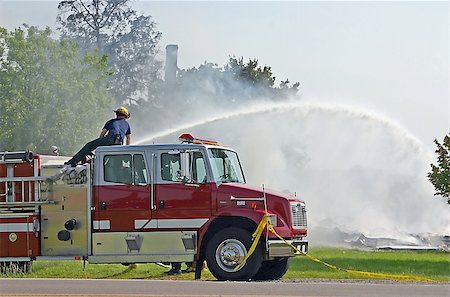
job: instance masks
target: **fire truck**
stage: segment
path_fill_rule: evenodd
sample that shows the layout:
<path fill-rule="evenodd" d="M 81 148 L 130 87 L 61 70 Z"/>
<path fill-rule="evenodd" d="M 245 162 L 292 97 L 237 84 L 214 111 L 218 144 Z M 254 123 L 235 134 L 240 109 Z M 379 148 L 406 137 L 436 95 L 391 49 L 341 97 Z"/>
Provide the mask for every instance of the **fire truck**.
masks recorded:
<path fill-rule="evenodd" d="M 307 252 L 307 227 L 305 203 L 297 197 L 247 185 L 237 153 L 232 149 L 220 145 L 214 141 L 198 139 L 189 134 L 182 134 L 178 144 L 161 144 L 100 147 L 96 149 L 95 157 L 86 164 L 72 167 L 63 164 L 68 158 L 59 156 L 35 155 L 30 151 L 0 153 L 0 266 L 4 270 L 14 264 L 25 273 L 29 270 L 33 261 L 48 260 L 82 260 L 92 263 L 158 263 L 197 262 L 195 278 L 199 278 L 205 260 L 209 271 L 219 280 L 272 280 L 281 278 L 288 269 L 290 260 L 294 255 Z M 276 232 L 282 239 L 265 229 L 250 257 L 246 257 L 252 244 L 252 235 L 264 216 L 268 217 Z"/>

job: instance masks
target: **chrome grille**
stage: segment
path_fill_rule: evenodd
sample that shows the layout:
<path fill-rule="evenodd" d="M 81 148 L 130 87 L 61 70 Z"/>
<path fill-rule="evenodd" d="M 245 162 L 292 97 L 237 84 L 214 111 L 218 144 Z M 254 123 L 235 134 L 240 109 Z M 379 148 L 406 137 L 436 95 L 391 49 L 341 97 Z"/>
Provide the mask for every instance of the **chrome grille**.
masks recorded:
<path fill-rule="evenodd" d="M 292 218 L 293 228 L 296 229 L 306 229 L 307 227 L 307 220 L 305 203 L 301 202 L 293 202 L 295 203 L 291 203 L 291 208 Z"/>

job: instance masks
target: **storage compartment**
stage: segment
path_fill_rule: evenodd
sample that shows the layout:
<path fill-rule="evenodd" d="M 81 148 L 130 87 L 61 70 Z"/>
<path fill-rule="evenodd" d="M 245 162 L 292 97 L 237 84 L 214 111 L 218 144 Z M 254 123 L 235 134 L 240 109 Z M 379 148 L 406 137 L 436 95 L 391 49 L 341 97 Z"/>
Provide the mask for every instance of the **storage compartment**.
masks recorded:
<path fill-rule="evenodd" d="M 0 218 L 0 257 L 34 257 L 40 255 L 39 240 L 39 218 L 36 213 L 32 215 L 2 216 Z"/>
<path fill-rule="evenodd" d="M 42 222 L 41 220 L 42 230 L 42 256 L 86 256 L 88 253 L 88 231 L 90 227 L 88 220 L 88 206 L 87 201 L 88 185 L 53 185 L 50 189 L 49 196 L 51 204 L 42 205 L 41 212 Z"/>

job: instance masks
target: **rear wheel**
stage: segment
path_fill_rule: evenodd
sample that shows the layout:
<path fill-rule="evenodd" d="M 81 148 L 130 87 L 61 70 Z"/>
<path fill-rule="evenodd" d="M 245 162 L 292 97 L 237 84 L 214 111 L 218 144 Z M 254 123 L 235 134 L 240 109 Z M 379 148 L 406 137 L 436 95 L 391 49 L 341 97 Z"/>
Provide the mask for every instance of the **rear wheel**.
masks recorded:
<path fill-rule="evenodd" d="M 253 278 L 253 279 L 258 280 L 277 280 L 281 278 L 287 271 L 289 269 L 291 258 L 287 257 L 289 258 L 284 258 L 267 261 L 263 262 L 261 267 Z"/>
<path fill-rule="evenodd" d="M 252 243 L 251 239 L 251 235 L 249 231 L 239 228 L 230 227 L 222 230 L 215 234 L 209 241 L 206 251 L 206 260 L 210 271 L 218 280 L 249 280 L 255 275 L 261 266 L 262 260 L 262 248 L 261 244 L 258 244 L 254 252 L 247 260 L 243 266 L 235 271 L 235 268 L 242 263 Z"/>

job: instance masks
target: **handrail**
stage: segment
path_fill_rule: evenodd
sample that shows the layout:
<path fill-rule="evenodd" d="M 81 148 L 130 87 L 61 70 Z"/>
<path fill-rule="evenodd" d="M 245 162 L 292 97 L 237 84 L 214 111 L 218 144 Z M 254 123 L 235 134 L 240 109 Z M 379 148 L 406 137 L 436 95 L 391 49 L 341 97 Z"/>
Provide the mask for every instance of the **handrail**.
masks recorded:
<path fill-rule="evenodd" d="M 46 181 L 50 179 L 50 177 L 44 176 L 41 176 L 37 177 L 10 177 L 0 178 L 0 182 L 14 182 L 31 181 Z"/>
<path fill-rule="evenodd" d="M 43 200 L 43 201 L 19 202 L 0 202 L 0 207 L 5 206 L 35 206 L 45 204 L 55 204 L 55 202 L 51 200 Z"/>

